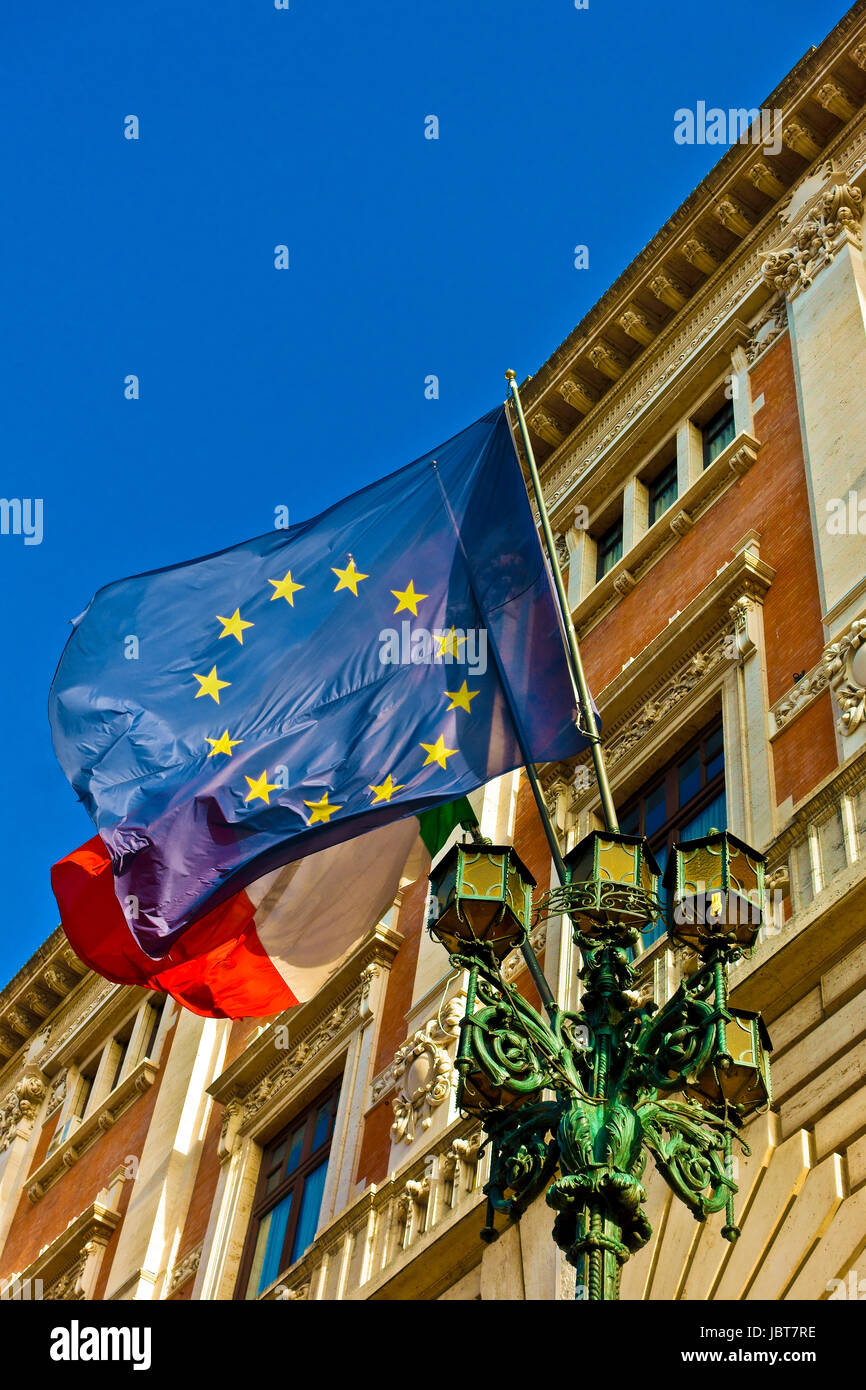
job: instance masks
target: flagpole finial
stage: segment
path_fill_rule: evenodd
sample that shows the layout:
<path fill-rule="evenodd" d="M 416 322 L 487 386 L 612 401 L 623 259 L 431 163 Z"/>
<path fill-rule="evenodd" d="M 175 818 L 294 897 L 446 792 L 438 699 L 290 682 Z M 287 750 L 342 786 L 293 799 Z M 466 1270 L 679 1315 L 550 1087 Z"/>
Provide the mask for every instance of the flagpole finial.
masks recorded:
<path fill-rule="evenodd" d="M 517 373 L 512 369 L 508 369 L 505 374 L 505 377 L 509 382 L 515 379 Z"/>

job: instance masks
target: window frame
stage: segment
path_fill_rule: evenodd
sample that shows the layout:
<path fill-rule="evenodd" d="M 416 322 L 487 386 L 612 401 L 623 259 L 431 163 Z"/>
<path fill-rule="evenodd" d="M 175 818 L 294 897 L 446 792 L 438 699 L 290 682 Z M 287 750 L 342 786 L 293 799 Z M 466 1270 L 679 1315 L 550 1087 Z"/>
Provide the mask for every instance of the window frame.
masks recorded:
<path fill-rule="evenodd" d="M 648 524 L 651 528 L 676 502 L 678 495 L 678 478 L 677 461 L 675 457 L 647 484 L 648 492 Z M 656 510 L 657 504 L 666 491 L 670 488 L 673 484 L 673 496 L 669 502 L 659 510 Z M 666 480 L 665 485 L 661 485 L 663 480 Z"/>
<path fill-rule="evenodd" d="M 623 557 L 624 536 L 623 519 L 621 516 L 596 538 L 596 583 L 600 582 Z M 607 559 L 618 548 L 619 552 L 609 563 L 605 563 Z"/>
<path fill-rule="evenodd" d="M 726 399 L 701 429 L 702 443 L 703 468 L 707 469 L 732 441 L 736 436 L 736 422 L 733 399 Z M 730 437 L 720 449 L 714 454 L 710 452 L 716 440 L 722 436 L 729 427 L 733 430 Z"/>
<path fill-rule="evenodd" d="M 260 1297 L 264 1288 L 248 1294 L 259 1230 L 266 1217 L 291 1193 L 293 1198 L 284 1233 L 277 1279 L 292 1266 L 291 1253 L 303 1207 L 303 1196 L 307 1179 L 322 1163 L 330 1161 L 343 1078 L 342 1073 L 295 1114 L 272 1138 L 263 1144 L 255 1193 L 249 1214 L 243 1252 L 234 1293 L 235 1300 L 254 1301 Z M 289 1154 L 288 1145 L 302 1123 L 305 1127 L 300 1158 L 294 1169 L 272 1188 L 267 1190 L 268 1179 L 284 1165 Z M 317 1116 L 328 1102 L 332 1106 L 327 1137 L 316 1149 L 312 1148 Z M 288 1147 L 276 1164 L 268 1160 L 283 1143 Z"/>

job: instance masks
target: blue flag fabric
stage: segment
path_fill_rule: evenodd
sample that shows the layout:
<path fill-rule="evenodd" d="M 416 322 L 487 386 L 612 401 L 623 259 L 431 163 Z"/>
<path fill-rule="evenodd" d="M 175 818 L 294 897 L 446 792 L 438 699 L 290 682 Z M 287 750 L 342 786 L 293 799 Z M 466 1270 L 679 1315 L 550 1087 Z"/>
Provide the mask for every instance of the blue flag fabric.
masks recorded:
<path fill-rule="evenodd" d="M 138 944 L 155 960 L 204 912 L 274 868 L 386 823 L 451 801 L 523 763 L 568 758 L 582 748 L 558 617 L 504 409 L 500 407 L 419 460 L 354 494 L 315 518 L 206 557 L 110 584 L 99 591 L 73 628 L 52 684 L 48 708 L 57 758 L 111 853 L 117 893 Z"/>

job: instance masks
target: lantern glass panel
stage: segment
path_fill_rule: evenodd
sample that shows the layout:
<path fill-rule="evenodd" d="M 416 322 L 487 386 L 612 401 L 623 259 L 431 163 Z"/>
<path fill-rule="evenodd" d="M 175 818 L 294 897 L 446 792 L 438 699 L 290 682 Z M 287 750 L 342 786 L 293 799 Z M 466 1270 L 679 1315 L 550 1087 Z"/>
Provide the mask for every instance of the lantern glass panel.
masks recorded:
<path fill-rule="evenodd" d="M 638 856 L 638 847 L 634 845 L 625 845 L 599 838 L 599 877 L 603 880 L 637 886 L 636 871 L 636 860 Z"/>
<path fill-rule="evenodd" d="M 735 844 L 731 844 L 729 848 L 729 870 L 730 886 L 732 890 L 758 902 L 760 878 L 758 863 Z"/>
<path fill-rule="evenodd" d="M 464 869 L 461 896 L 473 897 L 501 901 L 504 897 L 504 855 L 481 852 L 474 854 L 464 853 Z"/>
<path fill-rule="evenodd" d="M 717 842 L 699 846 L 694 849 L 682 851 L 682 892 L 686 895 L 698 894 L 724 890 L 724 840 L 720 838 Z"/>

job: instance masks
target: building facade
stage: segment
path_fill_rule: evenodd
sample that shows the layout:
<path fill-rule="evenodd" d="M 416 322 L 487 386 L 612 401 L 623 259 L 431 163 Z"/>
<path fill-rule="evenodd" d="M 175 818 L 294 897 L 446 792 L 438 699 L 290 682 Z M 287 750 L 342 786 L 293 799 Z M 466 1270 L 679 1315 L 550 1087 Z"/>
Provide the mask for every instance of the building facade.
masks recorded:
<path fill-rule="evenodd" d="M 737 142 L 522 390 L 589 681 L 602 716 L 606 756 L 622 830 L 645 834 L 662 862 L 675 840 L 724 825 L 768 856 L 768 913 L 755 954 L 732 969 L 732 1003 L 762 1011 L 773 1039 L 773 1107 L 750 1123 L 737 1173 L 737 1244 L 721 1239 L 722 1215 L 698 1223 L 649 1166 L 647 1210 L 655 1235 L 623 1269 L 623 1299 L 823 1299 L 866 1284 L 866 283 L 862 230 L 866 181 L 866 0 L 862 0 L 766 101 L 778 139 Z M 475 1123 L 456 1112 L 453 1060 L 464 986 L 426 930 L 427 879 L 405 882 L 395 904 L 312 1000 L 271 1021 L 203 1021 L 160 996 L 110 984 L 86 970 L 57 931 L 0 994 L 0 1293 L 50 1299 L 573 1299 L 575 1277 L 551 1241 L 553 1214 L 540 1198 L 490 1246 L 480 1243 L 487 1159 Z M 553 882 L 550 855 L 526 778 L 514 772 L 485 787 L 474 799 L 483 835 L 512 842 L 543 890 Z M 539 769 L 545 796 L 564 850 L 602 821 L 589 760 Z M 578 966 L 567 923 L 551 918 L 533 936 L 546 976 L 566 1008 L 579 1006 Z M 637 960 L 645 993 L 661 1004 L 677 985 L 682 965 L 663 934 L 647 933 Z M 517 955 L 505 968 L 532 1000 L 533 990 Z"/>

